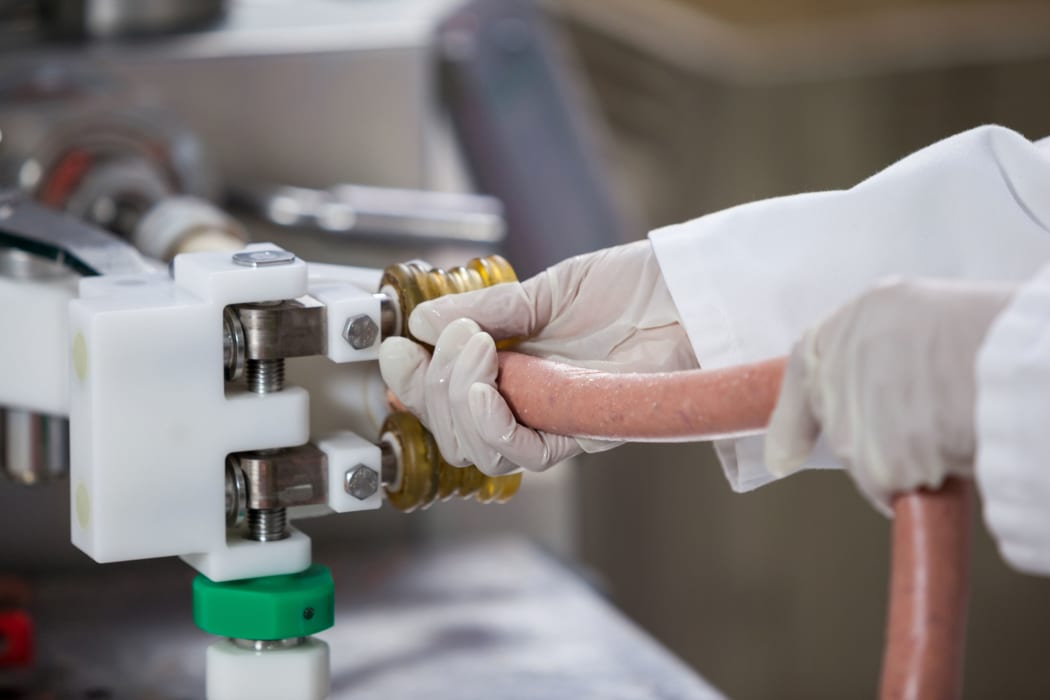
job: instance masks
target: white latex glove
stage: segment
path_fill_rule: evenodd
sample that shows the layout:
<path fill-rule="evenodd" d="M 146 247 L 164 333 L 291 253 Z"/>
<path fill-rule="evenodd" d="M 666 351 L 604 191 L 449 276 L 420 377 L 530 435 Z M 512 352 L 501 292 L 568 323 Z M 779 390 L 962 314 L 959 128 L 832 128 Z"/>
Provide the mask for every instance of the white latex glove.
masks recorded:
<path fill-rule="evenodd" d="M 938 488 L 948 475 L 972 476 L 974 459 L 975 357 L 990 324 L 1009 299 L 1011 288 L 973 282 L 921 280 L 888 282 L 860 296 L 804 335 L 792 351 L 766 438 L 766 460 L 770 471 L 783 477 L 798 469 L 810 454 L 821 430 L 834 454 L 842 461 L 862 492 L 878 510 L 889 516 L 891 495 L 921 487 Z"/>
<path fill-rule="evenodd" d="M 984 519 L 1003 557 L 1011 566 L 1026 573 L 1050 575 L 1050 271 L 1049 267 L 1020 289 L 989 331 L 978 358 L 977 369 L 978 390 L 976 478 L 983 503 Z"/>
<path fill-rule="evenodd" d="M 404 338 L 390 338 L 381 345 L 380 367 L 384 379 L 398 399 L 422 421 L 433 434 L 444 458 L 453 465 L 473 464 L 488 474 L 503 474 L 518 468 L 540 471 L 582 451 L 601 451 L 617 444 L 534 431 L 518 423 L 496 387 L 498 364 L 495 340 L 524 338 L 513 350 L 581 366 L 615 372 L 666 371 L 697 368 L 695 358 L 648 241 L 641 241 L 568 259 L 521 283 L 503 284 L 481 290 L 441 298 L 419 305 L 408 320 L 411 332 L 422 341 L 434 345 L 433 357 L 421 346 Z"/>

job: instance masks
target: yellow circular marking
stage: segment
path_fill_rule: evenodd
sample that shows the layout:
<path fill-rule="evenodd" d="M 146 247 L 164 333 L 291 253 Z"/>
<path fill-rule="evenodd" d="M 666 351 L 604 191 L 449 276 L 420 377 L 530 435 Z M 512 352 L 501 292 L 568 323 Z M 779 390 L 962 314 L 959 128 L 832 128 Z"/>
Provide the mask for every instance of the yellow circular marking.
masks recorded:
<path fill-rule="evenodd" d="M 75 508 L 77 520 L 80 527 L 85 530 L 88 528 L 90 521 L 90 499 L 88 491 L 83 482 L 79 482 L 76 488 L 75 495 Z"/>
<path fill-rule="evenodd" d="M 73 343 L 72 352 L 73 366 L 78 380 L 82 382 L 86 379 L 87 373 L 87 353 L 86 342 L 82 333 L 78 332 L 75 337 Z"/>

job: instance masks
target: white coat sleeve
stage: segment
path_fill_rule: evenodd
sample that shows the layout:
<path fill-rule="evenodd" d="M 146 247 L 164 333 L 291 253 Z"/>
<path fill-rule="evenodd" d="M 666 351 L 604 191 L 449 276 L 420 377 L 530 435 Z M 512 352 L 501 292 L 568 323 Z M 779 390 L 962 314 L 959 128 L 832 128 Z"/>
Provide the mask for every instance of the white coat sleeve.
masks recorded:
<path fill-rule="evenodd" d="M 1031 277 L 1050 254 L 1050 149 L 1003 127 L 984 126 L 953 136 L 914 153 L 848 190 L 803 194 L 750 203 L 650 233 L 650 240 L 701 367 L 717 368 L 786 354 L 803 331 L 887 275 L 1018 281 Z M 727 475 L 735 491 L 748 491 L 775 479 L 764 467 L 762 436 L 715 443 Z M 834 459 L 818 446 L 809 467 L 835 467 Z"/>
<path fill-rule="evenodd" d="M 988 331 L 977 361 L 977 396 L 975 430 L 977 449 L 975 472 L 983 504 L 983 514 L 1004 558 L 1016 568 L 1029 573 L 1050 575 L 1050 415 L 1050 269 L 1049 265 L 1019 290 Z"/>

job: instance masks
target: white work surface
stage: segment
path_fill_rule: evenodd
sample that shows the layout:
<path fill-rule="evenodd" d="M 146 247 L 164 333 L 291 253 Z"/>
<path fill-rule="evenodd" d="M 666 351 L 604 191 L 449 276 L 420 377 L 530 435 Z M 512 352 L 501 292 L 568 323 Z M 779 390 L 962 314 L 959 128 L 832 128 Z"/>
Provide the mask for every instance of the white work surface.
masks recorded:
<path fill-rule="evenodd" d="M 527 542 L 517 539 L 499 539 L 439 548 L 403 549 L 364 554 L 320 552 L 315 560 L 331 566 L 336 583 L 336 628 L 319 635 L 331 645 L 333 700 L 447 699 L 706 700 L 724 697 L 624 617 L 572 572 Z M 203 698 L 204 649 L 214 638 L 197 631 L 190 620 L 190 569 L 168 561 L 99 567 L 97 573 L 39 582 L 34 607 L 40 628 L 40 659 L 51 663 L 44 679 L 52 688 L 81 693 L 93 689 L 109 699 L 189 700 Z"/>

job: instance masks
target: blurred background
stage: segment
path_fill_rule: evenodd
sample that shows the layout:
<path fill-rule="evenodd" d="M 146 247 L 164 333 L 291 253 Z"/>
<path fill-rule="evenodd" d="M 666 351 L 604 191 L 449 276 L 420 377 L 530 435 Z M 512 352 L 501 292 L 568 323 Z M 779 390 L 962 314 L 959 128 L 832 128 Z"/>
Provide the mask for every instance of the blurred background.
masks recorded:
<path fill-rule="evenodd" d="M 415 257 L 450 266 L 482 252 L 503 251 L 524 276 L 575 253 L 644 237 L 649 230 L 750 200 L 804 191 L 849 187 L 917 148 L 982 123 L 1001 123 L 1034 139 L 1050 134 L 1050 3 L 991 0 L 496 0 L 241 0 L 237 2 L 79 2 L 2 0 L 0 9 L 0 184 L 21 187 L 42 201 L 136 240 L 148 210 L 178 193 L 214 202 L 255 240 L 272 240 L 308 260 L 378 267 Z M 408 516 L 386 510 L 303 522 L 322 556 L 450 543 L 503 533 L 523 536 L 552 553 L 706 679 L 733 698 L 830 698 L 871 696 L 877 681 L 885 610 L 888 526 L 838 473 L 807 473 L 745 495 L 733 495 L 707 445 L 630 445 L 527 478 L 521 496 L 503 507 L 448 502 Z M 1050 646 L 1050 582 L 1007 571 L 977 520 L 965 697 L 1050 697 L 1044 658 Z M 58 474 L 36 485 L 0 484 L 0 561 L 4 570 L 44 582 L 100 568 L 68 544 L 68 483 Z M 345 185 L 492 195 L 502 203 L 506 237 L 475 231 L 433 236 L 418 222 L 376 231 L 344 224 L 337 215 L 353 202 Z M 401 198 L 376 216 L 404 220 L 414 200 Z"/>

